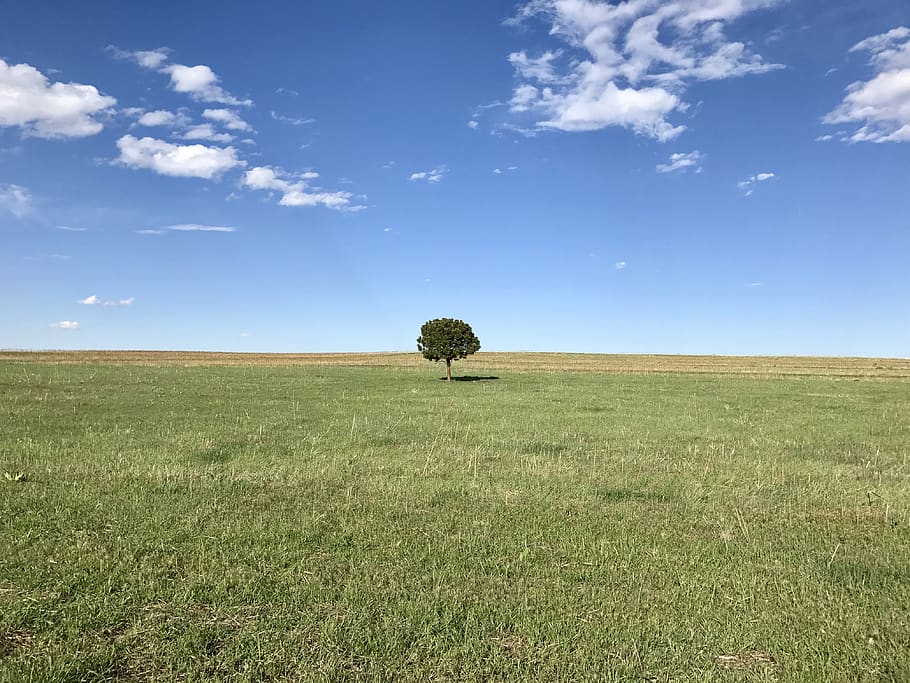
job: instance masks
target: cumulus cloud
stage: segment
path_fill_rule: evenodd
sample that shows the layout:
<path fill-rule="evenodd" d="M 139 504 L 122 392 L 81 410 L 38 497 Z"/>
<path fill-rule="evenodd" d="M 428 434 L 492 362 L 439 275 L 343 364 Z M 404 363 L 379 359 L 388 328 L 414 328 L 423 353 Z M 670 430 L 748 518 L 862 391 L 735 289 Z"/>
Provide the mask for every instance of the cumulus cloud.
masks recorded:
<path fill-rule="evenodd" d="M 45 138 L 71 138 L 91 136 L 98 133 L 104 128 L 99 118 L 110 112 L 116 103 L 115 98 L 101 94 L 95 86 L 76 83 L 51 82 L 36 68 L 27 64 L 11 65 L 0 59 L 0 127 L 20 127 L 24 135 Z"/>
<path fill-rule="evenodd" d="M 95 295 L 91 295 L 87 297 L 76 302 L 83 305 L 95 305 L 100 303 L 100 299 Z"/>
<path fill-rule="evenodd" d="M 166 47 L 153 50 L 125 51 L 113 46 L 108 46 L 107 51 L 117 58 L 130 60 L 144 68 L 160 72 L 169 76 L 171 89 L 175 92 L 185 94 L 197 101 L 225 104 L 233 106 L 251 106 L 253 101 L 238 99 L 220 86 L 220 79 L 208 65 L 191 66 L 169 62 L 170 52 Z"/>
<path fill-rule="evenodd" d="M 429 183 L 438 183 L 443 179 L 447 172 L 447 168 L 444 166 L 439 166 L 427 171 L 414 172 L 409 176 L 409 180 L 414 181 L 423 180 Z"/>
<path fill-rule="evenodd" d="M 550 26 L 550 34 L 562 42 L 565 49 L 547 50 L 535 56 L 523 50 L 508 55 L 518 81 L 508 105 L 513 113 L 527 113 L 537 128 L 571 131 L 590 131 L 618 125 L 664 142 L 678 136 L 685 128 L 670 121 L 670 116 L 688 108 L 683 96 L 690 83 L 762 73 L 783 67 L 768 63 L 741 42 L 731 41 L 725 34 L 726 25 L 752 11 L 775 4 L 780 0 L 630 0 L 616 4 L 599 0 L 531 0 L 520 6 L 510 25 L 540 18 Z"/>
<path fill-rule="evenodd" d="M 776 177 L 773 172 L 762 172 L 751 176 L 737 184 L 737 187 L 743 192 L 745 196 L 749 196 L 753 194 L 758 184 L 772 179 Z"/>
<path fill-rule="evenodd" d="M 252 106 L 252 100 L 240 100 L 226 91 L 219 85 L 220 79 L 208 65 L 189 66 L 180 64 L 173 64 L 161 68 L 164 72 L 169 74 L 171 79 L 171 88 L 176 92 L 186 94 L 197 101 L 219 103 L 237 106 Z"/>
<path fill-rule="evenodd" d="M 704 154 L 697 150 L 687 153 L 672 153 L 667 163 L 657 165 L 656 169 L 658 173 L 669 173 L 677 171 L 684 171 L 691 169 L 696 173 L 700 173 L 702 169 L 701 164 L 704 158 Z"/>
<path fill-rule="evenodd" d="M 235 112 L 228 109 L 220 108 L 218 109 L 205 109 L 202 114 L 203 118 L 220 123 L 226 128 L 231 130 L 246 131 L 251 131 L 252 127 Z"/>
<path fill-rule="evenodd" d="M 866 52 L 870 54 L 869 63 L 875 73 L 870 80 L 854 82 L 847 87 L 845 97 L 837 107 L 823 118 L 824 123 L 835 125 L 842 124 L 860 124 L 860 127 L 844 138 L 852 142 L 910 142 L 910 28 L 901 26 L 882 34 L 870 37 L 853 46 L 849 52 Z"/>
<path fill-rule="evenodd" d="M 180 127 L 187 125 L 188 119 L 185 114 L 172 112 L 165 110 L 156 110 L 142 113 L 136 122 L 141 125 L 151 127 L 163 126 Z"/>
<path fill-rule="evenodd" d="M 477 121 L 472 119 L 467 122 L 467 126 L 472 129 L 475 130 L 477 129 L 479 125 Z"/>
<path fill-rule="evenodd" d="M 627 262 L 625 261 L 617 261 L 615 264 L 615 268 L 618 270 L 622 270 L 626 268 L 627 266 Z"/>
<path fill-rule="evenodd" d="M 52 328 L 66 330 L 78 330 L 80 326 L 79 322 L 75 321 L 64 320 L 59 322 L 53 323 L 49 326 Z"/>
<path fill-rule="evenodd" d="M 206 123 L 192 126 L 183 133 L 181 137 L 186 140 L 204 140 L 225 143 L 232 142 L 235 138 L 231 134 L 216 132 L 211 124 Z"/>
<path fill-rule="evenodd" d="M 237 151 L 232 147 L 223 148 L 206 146 L 201 144 L 180 145 L 149 137 L 137 138 L 131 135 L 125 135 L 116 142 L 121 153 L 116 162 L 132 168 L 145 168 L 162 175 L 203 178 L 208 180 L 217 179 L 225 172 L 236 167 L 243 167 L 247 163 L 237 158 Z"/>
<path fill-rule="evenodd" d="M 0 211 L 6 211 L 18 218 L 22 218 L 31 211 L 32 205 L 32 197 L 29 191 L 24 187 L 14 184 L 0 184 Z"/>
<path fill-rule="evenodd" d="M 351 204 L 352 193 L 343 191 L 327 192 L 310 187 L 310 182 L 319 177 L 319 173 L 309 172 L 292 175 L 269 166 L 259 166 L 247 171 L 242 184 L 251 189 L 281 192 L 280 206 L 324 206 L 331 209 L 350 211 L 361 210 L 366 207 Z"/>

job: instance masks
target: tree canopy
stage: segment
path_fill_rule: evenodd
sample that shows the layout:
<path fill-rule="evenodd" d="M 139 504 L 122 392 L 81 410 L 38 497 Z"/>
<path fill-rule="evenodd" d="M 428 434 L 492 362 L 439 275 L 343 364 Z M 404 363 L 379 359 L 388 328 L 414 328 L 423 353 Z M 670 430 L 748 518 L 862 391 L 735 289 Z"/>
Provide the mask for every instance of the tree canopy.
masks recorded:
<path fill-rule="evenodd" d="M 439 318 L 424 323 L 421 328 L 421 333 L 417 340 L 417 348 L 427 360 L 437 362 L 443 359 L 446 363 L 447 380 L 451 382 L 451 364 L 453 360 L 463 359 L 476 352 L 480 349 L 480 341 L 474 333 L 470 325 L 461 320 L 446 318 Z"/>

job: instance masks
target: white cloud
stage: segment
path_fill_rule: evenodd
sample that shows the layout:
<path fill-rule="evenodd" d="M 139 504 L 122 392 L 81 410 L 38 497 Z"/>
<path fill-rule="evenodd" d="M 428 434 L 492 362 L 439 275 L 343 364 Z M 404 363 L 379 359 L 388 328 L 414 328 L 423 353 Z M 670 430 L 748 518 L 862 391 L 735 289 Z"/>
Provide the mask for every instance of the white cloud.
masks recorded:
<path fill-rule="evenodd" d="M 163 47 L 152 50 L 125 51 L 113 45 L 108 45 L 106 51 L 113 56 L 119 59 L 125 59 L 134 62 L 144 68 L 155 70 L 161 68 L 165 62 L 169 59 L 169 50 Z"/>
<path fill-rule="evenodd" d="M 247 163 L 237 158 L 237 151 L 232 147 L 223 148 L 206 146 L 201 144 L 185 145 L 175 144 L 149 137 L 138 139 L 131 135 L 125 135 L 116 142 L 121 154 L 116 161 L 131 168 L 145 168 L 160 174 L 179 177 L 197 177 L 211 180 L 219 178 L 223 173 L 233 168 L 245 166 Z"/>
<path fill-rule="evenodd" d="M 32 197 L 29 191 L 24 187 L 14 184 L 0 184 L 0 210 L 5 210 L 12 214 L 18 218 L 22 218 L 31 211 L 32 205 Z"/>
<path fill-rule="evenodd" d="M 615 268 L 618 270 L 622 270 L 626 268 L 628 262 L 624 261 L 617 261 L 615 264 Z"/>
<path fill-rule="evenodd" d="M 83 305 L 100 305 L 104 307 L 118 307 L 129 306 L 133 304 L 135 300 L 134 297 L 118 300 L 101 300 L 97 295 L 92 295 L 76 302 Z"/>
<path fill-rule="evenodd" d="M 236 228 L 229 226 L 217 226 L 197 224 L 178 224 L 169 226 L 166 229 L 170 231 L 185 232 L 212 232 L 231 233 L 236 232 Z"/>
<path fill-rule="evenodd" d="M 237 106 L 252 106 L 252 100 L 240 100 L 223 89 L 219 84 L 220 79 L 209 66 L 205 65 L 188 66 L 180 64 L 174 64 L 163 67 L 162 71 L 169 74 L 171 79 L 171 88 L 176 92 L 186 94 L 198 101 L 219 103 Z"/>
<path fill-rule="evenodd" d="M 236 139 L 232 135 L 225 133 L 219 133 L 215 131 L 212 125 L 207 123 L 192 126 L 181 135 L 182 139 L 189 140 L 204 140 L 223 143 L 228 143 Z"/>
<path fill-rule="evenodd" d="M 409 177 L 410 181 L 424 180 L 430 183 L 438 183 L 444 178 L 447 172 L 447 167 L 443 165 L 444 166 L 438 166 L 428 171 L 414 172 Z"/>
<path fill-rule="evenodd" d="M 80 326 L 79 322 L 75 321 L 64 320 L 59 322 L 53 323 L 49 326 L 52 328 L 66 330 L 78 330 Z"/>
<path fill-rule="evenodd" d="M 766 72 L 783 67 L 765 62 L 742 43 L 729 40 L 724 33 L 726 25 L 754 10 L 774 5 L 781 0 L 633 0 L 614 3 L 597 0 L 530 0 L 519 8 L 517 16 L 507 23 L 516 24 L 538 17 L 550 24 L 550 34 L 562 41 L 567 49 L 545 51 L 535 57 L 522 50 L 508 55 L 518 80 L 509 104 L 511 112 L 533 115 L 535 127 L 571 131 L 597 130 L 610 126 L 620 126 L 665 142 L 679 135 L 685 127 L 671 123 L 669 117 L 688 108 L 682 97 L 691 83 Z"/>
<path fill-rule="evenodd" d="M 232 233 L 237 232 L 237 228 L 230 226 L 218 226 L 190 223 L 188 224 L 178 224 L 166 226 L 159 228 L 142 229 L 133 231 L 137 234 L 150 235 L 163 235 L 169 232 L 179 232 L 183 233 L 190 232 L 221 233 Z"/>
<path fill-rule="evenodd" d="M 225 104 L 235 106 L 252 106 L 252 100 L 239 100 L 221 87 L 219 78 L 208 65 L 189 66 L 181 64 L 168 64 L 170 50 L 166 48 L 144 51 L 125 51 L 113 46 L 108 46 L 107 50 L 115 57 L 132 61 L 144 68 L 169 75 L 171 89 L 175 92 L 185 94 L 198 101 Z"/>
<path fill-rule="evenodd" d="M 745 196 L 749 196 L 753 194 L 758 183 L 764 182 L 772 179 L 776 177 L 773 172 L 762 172 L 751 176 L 744 180 L 737 183 L 737 187 L 743 192 Z"/>
<path fill-rule="evenodd" d="M 120 307 L 129 306 L 133 304 L 136 298 L 133 297 L 129 297 L 125 299 L 105 301 L 101 304 L 106 307 Z"/>
<path fill-rule="evenodd" d="M 518 52 L 513 52 L 507 58 L 517 73 L 521 78 L 538 81 L 542 83 L 554 83 L 563 81 L 564 77 L 557 72 L 555 62 L 562 54 L 561 50 L 554 51 L 546 50 L 540 57 L 534 58 L 528 57 L 527 52 L 523 50 Z"/>
<path fill-rule="evenodd" d="M 859 128 L 845 138 L 851 142 L 910 142 L 910 28 L 901 26 L 882 34 L 865 39 L 852 47 L 851 52 L 863 51 L 871 54 L 869 62 L 874 70 L 874 75 L 869 81 L 857 81 L 847 86 L 847 93 L 840 104 L 823 118 L 824 123 L 835 125 L 842 124 L 860 124 Z"/>
<path fill-rule="evenodd" d="M 477 121 L 475 120 L 470 120 L 467 122 L 467 126 L 472 129 L 475 130 L 477 129 L 479 125 Z"/>
<path fill-rule="evenodd" d="M 273 120 L 284 122 L 297 126 L 308 125 L 316 122 L 316 118 L 299 118 L 282 115 L 273 110 L 274 111 L 270 111 L 270 115 Z"/>
<path fill-rule="evenodd" d="M 321 205 L 332 209 L 350 211 L 359 211 L 366 207 L 351 204 L 352 193 L 342 191 L 328 192 L 309 188 L 309 181 L 317 179 L 319 173 L 309 172 L 293 175 L 268 166 L 262 166 L 253 168 L 246 172 L 243 183 L 249 189 L 279 191 L 282 195 L 279 204 L 283 206 L 316 206 Z"/>
<path fill-rule="evenodd" d="M 186 116 L 182 114 L 178 114 L 164 110 L 156 110 L 143 113 L 139 117 L 137 123 L 141 125 L 150 127 L 163 126 L 170 126 L 179 127 L 184 125 L 188 122 Z"/>
<path fill-rule="evenodd" d="M 56 229 L 69 232 L 84 232 L 88 229 L 84 227 L 76 227 L 60 225 L 61 226 L 55 226 Z"/>
<path fill-rule="evenodd" d="M 695 173 L 700 173 L 702 169 L 701 163 L 704 159 L 704 154 L 697 150 L 687 153 L 677 153 L 671 154 L 669 161 L 664 164 L 658 164 L 656 168 L 658 173 L 670 173 L 676 171 L 684 171 L 687 169 L 693 169 Z"/>
<path fill-rule="evenodd" d="M 251 131 L 252 127 L 235 112 L 231 110 L 220 108 L 222 109 L 205 109 L 202 114 L 203 118 L 220 123 L 226 128 L 230 130 L 247 131 Z"/>
<path fill-rule="evenodd" d="M 99 133 L 104 125 L 97 119 L 111 111 L 116 102 L 115 98 L 102 95 L 95 86 L 76 83 L 51 82 L 37 69 L 27 64 L 10 65 L 0 58 L 0 127 L 13 126 L 21 128 L 24 135 L 45 138 L 85 137 Z"/>

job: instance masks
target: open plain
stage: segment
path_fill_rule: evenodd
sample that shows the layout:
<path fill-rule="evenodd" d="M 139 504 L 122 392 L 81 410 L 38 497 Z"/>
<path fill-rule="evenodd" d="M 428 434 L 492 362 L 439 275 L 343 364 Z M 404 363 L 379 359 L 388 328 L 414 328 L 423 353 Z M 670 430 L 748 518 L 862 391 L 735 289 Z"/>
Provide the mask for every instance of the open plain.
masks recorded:
<path fill-rule="evenodd" d="M 457 382 L 439 381 L 444 371 L 412 354 L 261 355 L 139 352 L 27 353 L 0 353 L 0 681 L 205 680 L 460 680 L 797 681 L 910 680 L 910 361 L 897 359 L 763 358 L 481 353 L 454 365 Z"/>

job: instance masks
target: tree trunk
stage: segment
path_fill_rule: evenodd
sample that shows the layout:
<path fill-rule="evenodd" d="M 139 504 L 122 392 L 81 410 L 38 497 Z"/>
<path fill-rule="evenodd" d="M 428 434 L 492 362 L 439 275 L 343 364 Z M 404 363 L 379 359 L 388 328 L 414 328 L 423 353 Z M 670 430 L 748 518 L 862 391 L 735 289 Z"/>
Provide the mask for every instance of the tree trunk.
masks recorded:
<path fill-rule="evenodd" d="M 451 380 L 451 361 L 450 359 L 446 359 L 446 361 L 447 381 L 450 382 Z"/>

